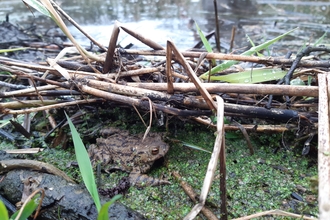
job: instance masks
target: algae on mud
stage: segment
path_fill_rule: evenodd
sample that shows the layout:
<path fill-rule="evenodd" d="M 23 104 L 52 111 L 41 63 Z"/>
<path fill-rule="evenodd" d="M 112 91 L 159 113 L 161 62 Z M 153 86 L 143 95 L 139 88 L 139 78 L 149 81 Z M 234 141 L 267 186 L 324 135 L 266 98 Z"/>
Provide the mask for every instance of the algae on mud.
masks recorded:
<path fill-rule="evenodd" d="M 311 190 L 309 184 L 309 177 L 317 175 L 317 167 L 313 161 L 313 156 L 300 156 L 301 149 L 290 151 L 281 148 L 274 154 L 274 150 L 280 147 L 281 134 L 273 134 L 251 135 L 255 150 L 255 154 L 251 156 L 242 135 L 237 132 L 227 132 L 226 139 L 227 159 L 227 186 L 229 218 L 235 218 L 262 211 L 273 209 L 280 209 L 299 213 L 310 214 L 316 216 L 318 211 L 316 202 L 307 202 L 306 196 L 316 196 Z M 182 122 L 177 120 L 169 119 L 168 127 L 170 148 L 163 164 L 153 168 L 148 175 L 156 177 L 167 177 L 172 184 L 158 187 L 145 187 L 141 189 L 132 186 L 120 202 L 139 212 L 149 219 L 174 219 L 183 218 L 191 209 L 194 205 L 183 191 L 179 184 L 171 174 L 174 171 L 179 172 L 183 179 L 194 188 L 196 192 L 200 192 L 207 166 L 210 154 L 203 151 L 198 151 L 181 145 L 174 140 L 187 142 L 211 151 L 215 137 L 213 131 L 201 125 L 186 121 Z M 97 115 L 89 113 L 83 117 L 84 123 L 76 126 L 86 145 L 95 141 L 90 135 L 95 130 L 95 126 L 106 126 L 110 125 L 127 129 L 132 133 L 139 133 L 145 129 L 141 122 L 136 118 L 136 113 L 128 109 L 122 109 L 116 108 L 111 110 L 99 109 Z M 60 147 L 45 150 L 31 157 L 39 160 L 50 163 L 65 171 L 77 181 L 81 183 L 81 178 L 77 167 L 66 166 L 75 160 L 72 148 L 64 149 Z M 220 194 L 219 189 L 219 174 L 217 174 L 209 195 L 207 199 L 207 206 L 213 210 L 218 217 L 220 216 L 219 209 Z M 127 174 L 119 171 L 101 175 L 102 187 L 113 187 L 117 184 L 118 180 Z M 306 201 L 298 202 L 290 197 L 292 193 L 300 193 Z M 158 127 L 154 124 L 152 130 L 165 131 L 165 127 Z M 301 187 L 307 190 L 302 192 Z M 8 143 L 6 147 L 12 145 Z"/>

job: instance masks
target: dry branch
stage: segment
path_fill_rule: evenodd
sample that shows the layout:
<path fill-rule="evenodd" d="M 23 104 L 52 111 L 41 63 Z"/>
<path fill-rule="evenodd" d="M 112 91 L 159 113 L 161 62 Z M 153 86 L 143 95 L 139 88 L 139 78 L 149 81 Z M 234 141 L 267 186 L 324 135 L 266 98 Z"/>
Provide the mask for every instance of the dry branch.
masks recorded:
<path fill-rule="evenodd" d="M 191 211 L 185 216 L 184 220 L 190 220 L 195 218 L 204 206 L 208 194 L 213 181 L 215 172 L 217 167 L 219 156 L 222 161 L 221 162 L 220 176 L 224 176 L 222 178 L 223 182 L 226 175 L 225 168 L 225 156 L 224 151 L 225 153 L 224 130 L 224 102 L 221 97 L 217 96 L 216 98 L 217 104 L 217 135 L 215 140 L 214 147 L 208 166 L 201 191 L 200 197 L 199 199 L 199 203 L 195 205 Z M 225 215 L 227 213 L 226 208 L 226 199 L 222 197 L 222 208 L 221 208 Z M 226 191 L 225 182 L 220 183 L 221 194 L 226 195 Z"/>
<path fill-rule="evenodd" d="M 286 65 L 290 66 L 294 61 L 293 59 L 277 58 L 272 57 L 260 58 L 262 57 L 249 56 L 229 54 L 215 53 L 207 53 L 205 59 L 228 60 L 233 60 L 246 62 L 250 62 L 268 65 Z M 158 51 L 150 50 L 134 50 L 128 49 L 123 51 L 122 50 L 122 55 L 125 51 L 127 54 L 138 55 L 145 55 L 162 56 L 166 56 L 166 50 L 156 50 Z M 297 67 L 305 67 L 310 68 L 315 67 L 330 68 L 330 63 L 327 61 L 319 61 L 301 60 Z M 203 52 L 195 52 L 185 51 L 181 52 L 184 57 L 191 58 L 199 58 Z M 173 57 L 176 58 L 176 56 Z"/>
<path fill-rule="evenodd" d="M 81 100 L 66 102 L 61 103 L 57 104 L 52 104 L 44 106 L 42 102 L 37 100 L 38 104 L 43 106 L 39 107 L 27 109 L 17 110 L 12 110 L 4 107 L 3 104 L 7 104 L 5 103 L 0 103 L 0 112 L 4 114 L 12 114 L 14 115 L 23 114 L 48 110 L 52 109 L 61 108 L 71 105 L 76 105 L 92 103 L 100 100 L 98 99 L 89 99 L 87 100 Z M 54 100 L 50 100 L 48 101 L 53 101 L 54 103 Z M 9 103 L 11 104 L 15 104 L 17 103 Z M 19 103 L 17 104 L 22 105 L 21 103 Z M 23 104 L 23 105 L 25 108 L 26 106 Z M 55 102 L 57 102 L 56 99 Z"/>
<path fill-rule="evenodd" d="M 0 173 L 5 173 L 15 169 L 30 169 L 52 174 L 62 177 L 66 180 L 71 183 L 75 182 L 62 171 L 52 165 L 46 163 L 33 160 L 11 159 L 12 160 L 10 160 L 4 160 L 0 161 Z"/>
<path fill-rule="evenodd" d="M 118 102 L 126 105 L 135 106 L 147 111 L 149 110 L 149 102 L 145 100 L 141 99 L 142 100 L 125 96 L 107 92 L 87 86 L 88 85 L 78 85 L 79 89 L 82 91 L 92 95 L 106 99 L 106 100 Z M 201 110 L 183 110 L 175 108 L 174 108 L 160 104 L 153 103 L 153 107 L 157 110 L 159 110 L 169 114 L 186 117 L 190 116 L 207 115 L 211 115 L 212 113 L 211 111 Z"/>
<path fill-rule="evenodd" d="M 301 96 L 318 97 L 318 86 L 298 86 L 284 85 L 262 84 L 238 84 L 216 83 L 202 83 L 201 85 L 210 93 L 229 93 L 252 94 L 258 94 L 262 95 L 269 94 L 278 95 Z M 167 83 L 128 83 L 127 85 L 146 89 L 150 89 L 160 91 L 167 91 Z M 179 92 L 185 93 L 190 92 L 198 92 L 197 88 L 191 83 L 173 83 L 174 91 Z"/>
<path fill-rule="evenodd" d="M 240 218 L 232 219 L 235 220 L 248 220 L 264 216 L 271 215 L 276 215 L 290 217 L 300 219 L 311 220 L 315 220 L 315 218 L 306 216 L 293 213 L 287 212 L 280 210 L 268 210 L 270 211 L 259 212 L 261 213 L 254 214 L 247 216 L 245 216 Z"/>
<path fill-rule="evenodd" d="M 172 172 L 173 176 L 178 179 L 179 182 L 180 180 L 180 184 L 183 189 L 185 192 L 193 202 L 197 202 L 198 195 L 194 192 L 194 190 L 187 182 L 183 181 L 181 176 L 176 172 Z M 212 213 L 212 211 L 205 207 L 203 207 L 201 211 L 206 217 L 207 219 L 211 220 L 215 220 L 219 219 Z"/>
<path fill-rule="evenodd" d="M 171 41 L 167 41 L 167 43 L 169 46 L 169 47 L 173 52 L 176 56 L 177 59 L 180 63 L 185 69 L 190 78 L 196 87 L 203 97 L 205 101 L 208 105 L 210 109 L 216 111 L 217 108 L 215 103 L 210 95 L 206 89 L 202 86 L 200 81 L 190 66 L 184 58 L 183 55 L 182 55 Z"/>

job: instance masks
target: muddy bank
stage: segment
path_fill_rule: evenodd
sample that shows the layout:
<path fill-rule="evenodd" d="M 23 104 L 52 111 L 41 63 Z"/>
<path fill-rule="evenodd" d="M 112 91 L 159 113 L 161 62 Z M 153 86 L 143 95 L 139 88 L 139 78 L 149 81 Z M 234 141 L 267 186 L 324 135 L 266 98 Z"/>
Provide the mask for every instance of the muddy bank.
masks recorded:
<path fill-rule="evenodd" d="M 0 183 L 0 191 L 1 195 L 8 199 L 11 203 L 15 204 L 21 200 L 24 187 L 24 181 L 35 182 L 39 183 L 37 187 L 45 190 L 45 197 L 42 204 L 41 213 L 38 219 L 56 220 L 57 219 L 72 219 L 93 220 L 97 219 L 97 211 L 93 201 L 90 195 L 87 191 L 84 186 L 70 183 L 62 178 L 61 177 L 49 174 L 26 170 L 12 170 L 0 178 L 4 178 Z M 128 219 L 133 220 L 144 219 L 143 216 L 119 203 L 116 203 L 109 207 L 109 215 L 110 219 Z M 105 203 L 108 199 L 101 197 L 102 203 Z"/>

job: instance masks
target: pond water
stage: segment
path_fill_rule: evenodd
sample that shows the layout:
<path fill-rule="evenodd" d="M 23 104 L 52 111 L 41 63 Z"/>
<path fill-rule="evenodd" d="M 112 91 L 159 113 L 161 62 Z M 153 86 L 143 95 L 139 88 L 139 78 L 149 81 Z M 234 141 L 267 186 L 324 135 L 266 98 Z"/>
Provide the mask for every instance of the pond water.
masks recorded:
<path fill-rule="evenodd" d="M 98 41 L 105 45 L 108 45 L 114 22 L 116 20 L 149 38 L 164 46 L 167 39 L 171 39 L 180 49 L 189 49 L 199 40 L 193 21 L 194 19 L 205 33 L 215 29 L 214 4 L 212 0 L 94 0 L 71 0 L 69 1 L 57 1 L 64 10 L 91 35 Z M 323 34 L 330 31 L 330 2 L 326 0 L 320 1 L 302 1 L 254 0 L 217 0 L 219 15 L 221 22 L 220 33 L 222 45 L 228 44 L 231 36 L 231 30 L 233 26 L 237 28 L 234 47 L 238 48 L 248 43 L 245 34 L 249 35 L 253 41 L 258 43 L 270 39 L 296 27 L 301 28 L 292 34 L 290 40 L 290 45 L 301 45 L 305 42 L 314 42 Z M 0 20 L 5 20 L 6 15 L 9 14 L 9 20 L 14 23 L 29 25 L 33 23 L 45 26 L 55 26 L 52 21 L 38 12 L 34 12 L 34 17 L 21 0 L 0 1 Z M 123 46 L 133 43 L 137 49 L 147 47 L 121 31 L 119 43 Z M 81 44 L 88 45 L 89 41 L 71 25 L 70 29 Z"/>

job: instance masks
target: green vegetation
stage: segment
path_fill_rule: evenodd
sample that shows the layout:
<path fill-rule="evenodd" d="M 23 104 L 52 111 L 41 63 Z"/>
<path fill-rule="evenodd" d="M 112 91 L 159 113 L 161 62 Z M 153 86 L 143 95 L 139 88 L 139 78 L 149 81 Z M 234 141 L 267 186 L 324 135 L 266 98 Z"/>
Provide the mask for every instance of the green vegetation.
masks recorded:
<path fill-rule="evenodd" d="M 68 115 L 65 113 L 67 119 L 69 124 L 72 136 L 75 152 L 76 157 L 79 167 L 80 173 L 83 179 L 83 181 L 87 189 L 91 195 L 93 199 L 99 214 L 98 216 L 98 220 L 108 220 L 109 218 L 108 213 L 108 209 L 111 204 L 112 204 L 121 197 L 121 195 L 117 195 L 113 197 L 110 201 L 106 203 L 101 207 L 101 204 L 97 188 L 91 163 L 88 154 L 80 136 Z"/>
<path fill-rule="evenodd" d="M 28 218 L 37 208 L 39 206 L 40 200 L 40 194 L 36 194 L 31 200 L 27 201 L 21 209 L 16 211 L 13 215 L 9 218 L 8 212 L 3 202 L 0 199 L 0 216 L 2 220 L 24 220 Z"/>
<path fill-rule="evenodd" d="M 317 195 L 312 191 L 309 178 L 317 175 L 317 166 L 312 156 L 304 157 L 300 156 L 301 148 L 293 151 L 288 151 L 282 148 L 274 153 L 279 146 L 282 138 L 281 134 L 266 134 L 250 135 L 255 149 L 255 154 L 251 156 L 244 139 L 240 132 L 226 132 L 227 164 L 227 187 L 229 219 L 272 209 L 280 209 L 297 213 L 310 214 L 316 216 L 318 211 L 316 202 L 296 202 L 290 197 L 293 192 L 301 194 L 304 199 L 306 195 Z M 214 137 L 214 132 L 204 126 L 191 123 L 179 123 L 175 120 L 169 120 L 169 129 L 170 149 L 163 164 L 155 167 L 149 172 L 150 176 L 167 178 L 173 184 L 156 187 L 146 187 L 142 189 L 131 187 L 126 195 L 121 199 L 122 203 L 151 219 L 175 219 L 185 216 L 194 205 L 183 191 L 176 179 L 172 176 L 171 172 L 175 171 L 179 172 L 183 179 L 199 193 L 202 185 L 210 154 L 206 152 L 185 146 L 176 140 L 191 144 L 212 152 Z M 135 115 L 134 111 L 116 108 L 108 111 L 99 109 L 98 116 L 90 117 L 85 117 L 86 122 L 77 126 L 79 134 L 88 134 L 96 127 L 91 122 L 104 126 L 115 126 L 130 130 L 131 133 L 143 132 L 145 128 Z M 58 147 L 53 149 L 48 149 L 36 155 L 37 159 L 53 164 L 66 172 L 80 183 L 82 179 L 78 169 L 73 167 L 67 168 L 67 164 L 75 160 L 73 147 L 65 150 Z M 206 203 L 219 217 L 220 194 L 219 189 L 219 175 L 217 173 Z M 112 188 L 118 183 L 119 179 L 129 174 L 119 171 L 108 174 L 102 173 L 101 178 L 102 188 Z M 166 128 L 158 128 L 154 125 L 152 131 L 164 131 Z M 301 193 L 297 188 L 298 185 L 306 189 L 306 193 Z M 100 123 L 105 117 L 109 121 Z"/>
<path fill-rule="evenodd" d="M 75 153 L 76 157 L 83 180 L 87 189 L 91 195 L 98 211 L 99 213 L 101 209 L 101 205 L 97 189 L 93 171 L 91 163 L 89 159 L 89 157 L 85 147 L 76 129 L 71 120 L 65 112 L 65 114 L 69 124 L 72 136 L 74 148 L 75 148 Z"/>
<path fill-rule="evenodd" d="M 296 30 L 298 28 L 296 28 L 283 34 L 273 39 L 263 43 L 260 45 L 251 47 L 250 49 L 241 54 L 241 55 L 250 56 L 262 50 L 266 49 L 271 45 L 282 38 Z M 210 73 L 208 72 L 205 73 L 200 76 L 201 79 L 205 79 L 216 80 L 218 79 L 214 79 L 212 75 L 216 73 L 224 70 L 238 63 L 240 61 L 235 61 L 229 60 L 222 63 L 211 69 Z M 211 75 L 209 78 L 209 74 Z M 231 75 L 233 74 L 229 74 L 229 76 Z M 266 77 L 270 77 L 272 76 L 268 76 Z M 267 81 L 269 80 L 264 80 Z"/>
<path fill-rule="evenodd" d="M 297 213 L 309 214 L 317 216 L 318 210 L 316 202 L 296 202 L 291 197 L 291 193 L 298 193 L 304 198 L 310 195 L 316 196 L 316 192 L 312 192 L 309 178 L 317 175 L 317 166 L 312 156 L 301 157 L 301 148 L 288 151 L 282 148 L 275 153 L 273 152 L 280 146 L 282 134 L 266 134 L 250 135 L 255 149 L 255 154 L 251 156 L 243 136 L 238 132 L 226 132 L 227 189 L 229 218 L 233 218 L 271 209 L 280 209 Z M 132 186 L 126 195 L 121 199 L 121 203 L 141 213 L 151 219 L 179 219 L 186 215 L 194 205 L 187 196 L 171 173 L 176 170 L 188 184 L 190 184 L 198 194 L 202 186 L 210 154 L 200 150 L 185 146 L 181 142 L 188 143 L 212 152 L 215 137 L 213 131 L 201 125 L 170 119 L 168 128 L 170 149 L 163 163 L 153 168 L 148 175 L 156 177 L 167 178 L 173 184 L 156 187 L 145 187 L 141 189 Z M 79 133 L 85 145 L 96 142 L 90 136 L 96 127 L 113 126 L 129 129 L 131 133 L 138 133 L 143 132 L 145 128 L 136 116 L 135 112 L 128 109 L 121 109 L 117 108 L 110 110 L 103 106 L 97 113 L 89 114 L 84 118 L 84 122 L 76 126 Z M 50 163 L 65 171 L 77 181 L 81 182 L 82 178 L 78 169 L 74 167 L 67 168 L 67 164 L 75 160 L 73 145 L 69 143 L 69 149 L 63 149 L 59 146 L 52 149 L 46 149 L 33 158 Z M 217 173 L 207 200 L 207 206 L 219 216 L 220 193 L 219 188 L 219 175 Z M 122 177 L 129 174 L 120 171 L 109 173 L 101 173 L 101 188 L 113 188 Z M 152 132 L 164 132 L 165 128 L 153 125 Z M 298 190 L 297 186 L 305 188 L 305 193 Z M 65 127 L 66 133 L 70 131 Z M 94 131 L 93 136 L 98 136 Z"/>

